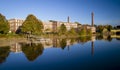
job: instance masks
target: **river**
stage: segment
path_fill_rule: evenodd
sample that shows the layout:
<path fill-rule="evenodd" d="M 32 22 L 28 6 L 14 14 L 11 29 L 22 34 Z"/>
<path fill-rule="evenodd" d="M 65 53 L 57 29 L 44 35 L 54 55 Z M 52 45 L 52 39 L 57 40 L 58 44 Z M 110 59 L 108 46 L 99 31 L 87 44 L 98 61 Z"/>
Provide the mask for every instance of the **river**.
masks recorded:
<path fill-rule="evenodd" d="M 88 37 L 70 38 L 59 39 L 57 38 L 48 38 L 41 41 L 39 40 L 37 40 L 33 42 L 30 40 L 24 42 L 20 41 L 20 42 L 10 40 L 6 42 L 4 41 L 1 43 L 6 43 L 6 45 L 0 44 L 0 70 L 120 70 L 120 39 L 118 38 L 105 37 L 101 36 L 97 37 L 93 36 L 94 37 Z"/>

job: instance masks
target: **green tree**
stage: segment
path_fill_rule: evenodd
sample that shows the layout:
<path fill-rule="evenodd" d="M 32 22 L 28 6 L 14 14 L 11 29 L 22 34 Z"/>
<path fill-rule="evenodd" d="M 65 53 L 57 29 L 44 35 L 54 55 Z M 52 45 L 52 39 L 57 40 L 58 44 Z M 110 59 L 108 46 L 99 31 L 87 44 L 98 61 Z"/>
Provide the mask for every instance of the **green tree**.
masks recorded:
<path fill-rule="evenodd" d="M 67 29 L 65 25 L 63 24 L 61 24 L 59 31 L 60 36 L 61 35 L 65 35 L 67 31 Z"/>
<path fill-rule="evenodd" d="M 31 15 L 28 15 L 25 21 L 24 21 L 22 26 L 21 29 L 22 32 L 31 32 L 33 34 L 42 34 L 43 28 L 43 23 L 34 16 L 35 15 L 29 14 Z"/>
<path fill-rule="evenodd" d="M 107 28 L 108 31 L 110 32 L 113 27 L 110 25 L 108 25 Z"/>
<path fill-rule="evenodd" d="M 10 27 L 8 22 L 6 18 L 4 18 L 6 17 L 1 14 L 0 15 L 0 33 L 3 34 L 7 34 L 9 31 Z"/>
<path fill-rule="evenodd" d="M 87 32 L 88 35 L 92 35 L 92 33 L 91 29 L 88 29 Z"/>
<path fill-rule="evenodd" d="M 79 25 L 82 25 L 78 22 L 73 22 Z"/>
<path fill-rule="evenodd" d="M 86 35 L 86 29 L 85 28 L 81 29 L 81 31 L 79 33 L 79 35 Z"/>
<path fill-rule="evenodd" d="M 77 35 L 77 34 L 74 28 L 71 28 L 68 34 L 71 35 Z"/>
<path fill-rule="evenodd" d="M 102 33 L 104 28 L 104 26 L 102 25 L 98 25 L 97 28 L 97 32 Z"/>

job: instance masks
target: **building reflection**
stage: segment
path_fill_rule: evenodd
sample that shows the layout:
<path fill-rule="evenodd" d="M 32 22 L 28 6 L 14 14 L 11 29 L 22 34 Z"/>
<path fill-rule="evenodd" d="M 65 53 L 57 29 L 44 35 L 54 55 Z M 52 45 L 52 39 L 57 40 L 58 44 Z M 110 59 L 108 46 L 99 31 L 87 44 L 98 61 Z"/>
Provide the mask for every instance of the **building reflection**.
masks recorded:
<path fill-rule="evenodd" d="M 22 49 L 20 44 L 18 43 L 13 43 L 12 45 L 11 43 L 10 50 L 11 51 L 17 53 L 22 52 Z"/>
<path fill-rule="evenodd" d="M 5 42 L 9 44 L 2 43 L 4 44 L 0 44 L 0 63 L 4 62 L 8 56 L 10 52 L 19 53 L 23 52 L 28 60 L 31 61 L 33 61 L 38 58 L 38 56 L 42 55 L 44 50 L 44 49 L 51 48 L 60 48 L 62 50 L 66 50 L 70 51 L 72 49 L 69 47 L 73 47 L 71 46 L 75 44 L 79 44 L 83 45 L 88 42 L 91 42 L 91 50 L 90 48 L 91 52 L 91 55 L 94 56 L 95 47 L 94 43 L 96 39 L 104 39 L 108 41 L 110 41 L 113 39 L 109 36 L 104 38 L 103 36 L 98 37 L 94 36 L 90 37 L 86 37 L 72 38 L 63 38 L 65 39 L 59 38 L 45 38 L 40 40 L 28 41 L 30 40 L 23 42 L 25 41 L 21 42 L 17 42 L 13 41 L 15 42 L 10 41 L 10 42 L 11 43 Z M 7 46 L 8 45 L 10 46 Z"/>

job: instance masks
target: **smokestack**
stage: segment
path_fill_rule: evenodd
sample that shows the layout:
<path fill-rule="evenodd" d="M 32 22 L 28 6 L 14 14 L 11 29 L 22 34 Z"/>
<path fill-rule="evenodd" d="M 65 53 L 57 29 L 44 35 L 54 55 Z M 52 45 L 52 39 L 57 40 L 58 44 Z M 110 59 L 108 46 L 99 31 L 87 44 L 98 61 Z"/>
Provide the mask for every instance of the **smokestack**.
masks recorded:
<path fill-rule="evenodd" d="M 91 24 L 93 28 L 94 25 L 94 13 L 92 11 L 91 15 L 92 17 L 92 23 Z"/>
<path fill-rule="evenodd" d="M 67 21 L 69 24 L 70 20 L 69 17 L 68 15 Z"/>

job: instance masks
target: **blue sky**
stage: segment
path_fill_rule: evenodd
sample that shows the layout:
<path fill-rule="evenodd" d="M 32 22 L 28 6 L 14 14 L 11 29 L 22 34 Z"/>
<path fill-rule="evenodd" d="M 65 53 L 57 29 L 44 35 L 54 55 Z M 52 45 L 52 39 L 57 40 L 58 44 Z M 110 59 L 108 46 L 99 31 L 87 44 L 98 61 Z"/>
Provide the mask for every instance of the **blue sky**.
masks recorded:
<path fill-rule="evenodd" d="M 82 24 L 91 24 L 91 13 L 93 10 L 94 14 L 95 24 L 104 24 L 119 25 L 120 23 L 120 0 L 0 0 L 0 13 L 2 13 L 7 19 L 16 18 L 24 19 L 26 18 L 28 14 L 34 14 L 35 16 L 43 21 L 52 20 L 62 21 L 66 21 L 68 16 L 70 16 L 70 21 L 73 22 L 77 21 L 81 23 Z"/>

